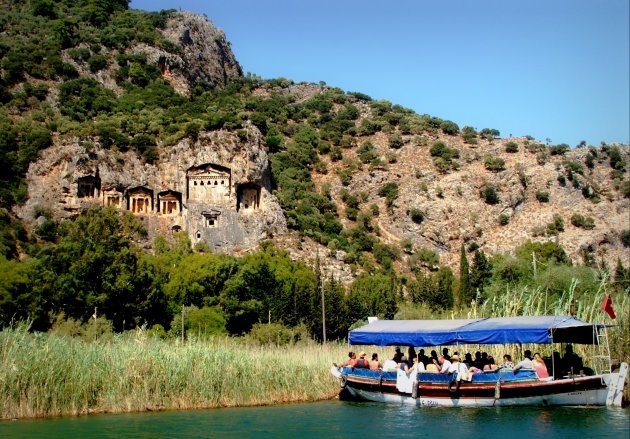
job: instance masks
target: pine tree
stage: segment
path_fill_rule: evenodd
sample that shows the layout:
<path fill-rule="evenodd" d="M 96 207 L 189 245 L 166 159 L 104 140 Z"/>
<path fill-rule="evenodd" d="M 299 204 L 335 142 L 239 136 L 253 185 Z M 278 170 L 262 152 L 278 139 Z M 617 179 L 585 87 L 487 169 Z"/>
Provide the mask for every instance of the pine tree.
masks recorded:
<path fill-rule="evenodd" d="M 490 282 L 492 275 L 492 266 L 482 250 L 476 250 L 474 254 L 472 268 L 470 271 L 470 284 L 471 296 L 478 300 L 482 298 L 477 296 L 479 295 L 483 296 L 484 289 Z"/>
<path fill-rule="evenodd" d="M 460 253 L 460 268 L 459 287 L 459 291 L 455 305 L 459 308 L 470 302 L 472 298 L 470 282 L 470 276 L 469 265 L 464 245 L 462 243 Z"/>

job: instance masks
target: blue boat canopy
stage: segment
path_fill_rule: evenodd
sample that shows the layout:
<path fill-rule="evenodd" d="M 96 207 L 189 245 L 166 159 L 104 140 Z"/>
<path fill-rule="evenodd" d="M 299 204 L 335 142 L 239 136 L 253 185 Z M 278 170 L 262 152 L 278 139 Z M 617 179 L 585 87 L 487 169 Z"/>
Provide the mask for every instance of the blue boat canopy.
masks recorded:
<path fill-rule="evenodd" d="M 571 316 L 521 316 L 517 317 L 507 317 L 476 319 L 444 320 L 378 320 L 349 332 L 349 343 L 353 345 L 400 345 L 420 347 L 469 344 L 519 344 L 528 343 L 541 344 L 558 343 L 597 344 L 596 329 L 605 325 L 588 324 Z"/>

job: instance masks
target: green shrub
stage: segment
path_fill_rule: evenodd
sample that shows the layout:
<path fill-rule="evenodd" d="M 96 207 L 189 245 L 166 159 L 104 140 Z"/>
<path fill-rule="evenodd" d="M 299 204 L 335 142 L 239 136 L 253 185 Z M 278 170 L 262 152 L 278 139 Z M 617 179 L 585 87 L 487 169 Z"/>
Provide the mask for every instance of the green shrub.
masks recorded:
<path fill-rule="evenodd" d="M 439 266 L 440 259 L 438 253 L 430 248 L 422 247 L 416 251 L 411 260 L 416 260 L 429 268 L 433 269 Z"/>
<path fill-rule="evenodd" d="M 579 174 L 583 175 L 584 174 L 583 167 L 581 163 L 569 160 L 565 160 L 563 163 L 564 168 L 568 171 Z"/>
<path fill-rule="evenodd" d="M 537 191 L 535 196 L 536 196 L 537 201 L 538 201 L 541 203 L 545 203 L 549 202 L 549 192 L 543 191 Z"/>
<path fill-rule="evenodd" d="M 626 247 L 630 247 L 630 229 L 624 229 L 626 230 L 622 230 L 620 234 L 621 241 L 625 248 Z"/>
<path fill-rule="evenodd" d="M 403 145 L 404 147 L 404 142 L 400 133 L 397 132 L 389 136 L 389 147 L 395 149 L 400 149 Z"/>
<path fill-rule="evenodd" d="M 519 148 L 517 143 L 513 141 L 511 141 L 506 144 L 505 151 L 508 153 L 514 153 L 518 152 Z"/>
<path fill-rule="evenodd" d="M 550 155 L 564 155 L 566 152 L 570 150 L 570 146 L 566 144 L 560 144 L 556 145 L 553 145 L 549 147 L 549 151 Z"/>
<path fill-rule="evenodd" d="M 590 230 L 595 227 L 594 219 L 591 217 L 586 217 L 578 213 L 572 215 L 570 220 L 572 225 L 576 227 L 585 229 Z"/>
<path fill-rule="evenodd" d="M 459 126 L 454 122 L 448 120 L 444 120 L 440 125 L 441 130 L 446 134 L 449 135 L 455 135 L 459 133 Z"/>
<path fill-rule="evenodd" d="M 622 156 L 619 148 L 615 146 L 611 148 L 607 148 L 607 153 L 609 157 L 610 163 L 610 167 L 616 170 L 621 170 L 619 171 L 625 170 L 625 163 Z"/>
<path fill-rule="evenodd" d="M 399 192 L 398 184 L 394 182 L 388 182 L 381 186 L 378 192 L 379 195 L 385 197 L 387 206 L 390 207 L 394 204 L 393 203 L 398 196 L 398 190 Z"/>
<path fill-rule="evenodd" d="M 559 174 L 561 175 L 558 175 L 557 180 L 560 186 L 565 187 L 566 185 L 566 179 L 564 175 L 563 174 Z"/>
<path fill-rule="evenodd" d="M 395 247 L 380 243 L 375 243 L 373 247 L 373 253 L 376 260 L 378 262 L 382 265 L 394 261 L 398 259 L 400 255 L 399 249 Z"/>
<path fill-rule="evenodd" d="M 423 222 L 424 218 L 424 214 L 421 210 L 416 208 L 412 208 L 408 213 L 414 223 L 419 224 Z"/>
<path fill-rule="evenodd" d="M 545 232 L 547 236 L 551 236 L 556 235 L 563 231 L 564 231 L 564 222 L 562 218 L 559 214 L 554 214 L 552 222 L 547 224 L 545 228 Z"/>
<path fill-rule="evenodd" d="M 487 204 L 493 205 L 499 203 L 499 198 L 495 188 L 492 186 L 485 186 L 481 189 L 480 194 L 481 198 L 483 198 Z"/>
<path fill-rule="evenodd" d="M 507 225 L 508 224 L 510 219 L 509 215 L 502 213 L 499 217 L 499 224 L 503 226 Z"/>
<path fill-rule="evenodd" d="M 479 133 L 479 136 L 484 139 L 490 140 L 491 141 L 496 138 L 497 138 L 501 135 L 500 134 L 499 130 L 487 128 L 483 128 Z"/>
<path fill-rule="evenodd" d="M 442 157 L 448 150 L 448 148 L 444 142 L 440 141 L 439 141 L 434 142 L 434 143 L 430 149 L 430 152 L 431 156 L 436 157 Z"/>
<path fill-rule="evenodd" d="M 484 160 L 484 164 L 486 169 L 491 171 L 493 172 L 497 172 L 501 171 L 505 169 L 505 162 L 502 158 L 489 156 L 486 156 Z"/>
<path fill-rule="evenodd" d="M 382 124 L 379 122 L 369 118 L 364 118 L 361 122 L 359 127 L 358 132 L 361 136 L 367 136 L 372 135 L 382 130 Z"/>
<path fill-rule="evenodd" d="M 360 160 L 364 163 L 369 163 L 378 158 L 378 152 L 374 146 L 370 141 L 365 141 L 357 150 L 357 154 Z"/>
<path fill-rule="evenodd" d="M 97 54 L 92 56 L 88 59 L 88 64 L 89 70 L 93 73 L 95 73 L 103 69 L 107 66 L 107 60 L 104 55 Z"/>

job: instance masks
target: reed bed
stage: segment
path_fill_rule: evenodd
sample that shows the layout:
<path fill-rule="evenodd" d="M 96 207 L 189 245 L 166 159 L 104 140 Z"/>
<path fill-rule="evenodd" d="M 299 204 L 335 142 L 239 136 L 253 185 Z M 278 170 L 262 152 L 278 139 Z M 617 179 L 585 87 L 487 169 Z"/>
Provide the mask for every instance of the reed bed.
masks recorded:
<path fill-rule="evenodd" d="M 117 336 L 107 342 L 91 342 L 50 334 L 32 334 L 23 328 L 0 331 L 0 418 L 6 419 L 111 412 L 246 406 L 329 399 L 337 395 L 339 388 L 338 383 L 329 373 L 330 364 L 347 355 L 347 348 L 342 345 L 297 345 L 290 347 L 251 346 L 230 338 L 181 342 L 159 340 L 139 331 L 132 335 Z"/>
<path fill-rule="evenodd" d="M 345 360 L 349 348 L 345 344 L 331 343 L 324 345 L 303 343 L 287 347 L 253 345 L 242 339 L 225 337 L 206 340 L 163 340 L 149 336 L 142 330 L 115 335 L 107 340 L 91 341 L 54 334 L 31 333 L 25 325 L 0 331 L 0 418 L 5 419 L 112 412 L 245 406 L 321 400 L 337 396 L 339 383 L 329 374 L 330 363 Z M 467 309 L 435 313 L 425 308 L 403 307 L 396 318 L 473 318 L 499 316 L 573 314 L 584 321 L 614 324 L 608 331 L 612 358 L 628 362 L 630 358 L 630 295 L 619 291 L 612 296 L 618 319 L 612 321 L 599 309 L 607 290 L 603 281 L 596 294 L 578 295 L 575 282 L 560 298 L 551 300 L 542 289 L 521 288 L 506 292 L 504 296 Z M 537 350 L 540 346 L 502 346 L 452 346 L 450 351 L 471 352 L 484 349 L 499 361 L 505 352 L 519 359 L 523 349 Z M 366 347 L 354 348 L 378 353 L 382 361 L 392 356 L 393 347 Z M 575 347 L 587 362 L 590 357 L 590 348 Z M 542 353 L 549 355 L 557 346 L 544 347 Z"/>

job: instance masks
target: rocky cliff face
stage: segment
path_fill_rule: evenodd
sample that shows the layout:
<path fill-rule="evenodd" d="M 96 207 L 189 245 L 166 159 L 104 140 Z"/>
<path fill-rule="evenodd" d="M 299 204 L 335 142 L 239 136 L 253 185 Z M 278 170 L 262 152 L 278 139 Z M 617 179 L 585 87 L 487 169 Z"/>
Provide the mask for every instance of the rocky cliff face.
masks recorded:
<path fill-rule="evenodd" d="M 209 20 L 199 15 L 187 12 L 179 12 L 171 16 L 162 32 L 166 38 L 181 48 L 183 62 L 170 70 L 173 75 L 185 78 L 189 86 L 201 81 L 205 81 L 215 86 L 223 86 L 232 78 L 242 76 L 242 70 L 231 50 L 230 45 L 223 31 L 213 26 Z"/>
<path fill-rule="evenodd" d="M 205 82 L 214 87 L 224 86 L 230 80 L 242 76 L 242 70 L 233 53 L 223 31 L 217 28 L 205 17 L 187 12 L 177 12 L 169 15 L 166 25 L 160 32 L 173 46 L 168 49 L 140 43 L 130 49 L 129 53 L 146 55 L 147 62 L 158 66 L 164 79 L 168 80 L 179 93 L 186 95 L 195 84 Z M 91 72 L 85 63 L 78 62 L 70 56 L 70 49 L 63 52 L 63 61 L 70 64 L 84 77 L 91 77 L 119 94 L 121 90 L 115 79 L 117 50 L 102 47 L 100 53 L 108 58 L 108 67 L 95 73 Z"/>
<path fill-rule="evenodd" d="M 171 147 L 162 149 L 159 161 L 154 164 L 142 163 L 134 152 L 123 153 L 104 150 L 96 143 L 74 141 L 58 143 L 44 152 L 39 160 L 31 165 L 28 172 L 29 200 L 19 208 L 18 215 L 27 223 L 37 220 L 35 213 L 40 209 L 48 210 L 57 218 L 69 218 L 92 205 L 110 206 L 131 212 L 143 221 L 149 233 L 148 246 L 156 235 L 168 236 L 179 231 L 186 231 L 194 244 L 203 243 L 215 251 L 235 252 L 253 247 L 261 240 L 287 232 L 285 219 L 275 197 L 271 194 L 268 158 L 264 150 L 260 133 L 254 126 L 248 125 L 239 135 L 223 130 L 200 133 L 198 141 L 183 140 Z"/>

